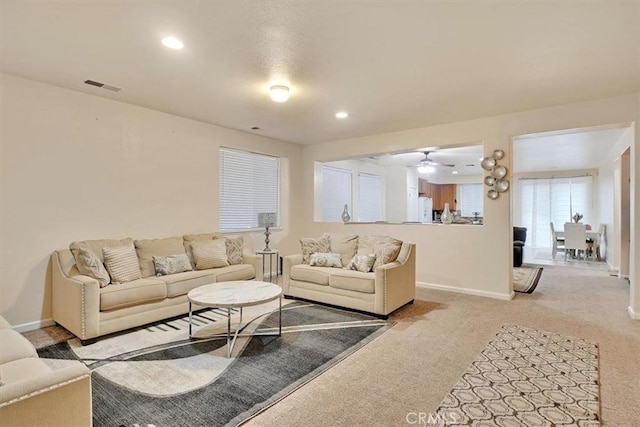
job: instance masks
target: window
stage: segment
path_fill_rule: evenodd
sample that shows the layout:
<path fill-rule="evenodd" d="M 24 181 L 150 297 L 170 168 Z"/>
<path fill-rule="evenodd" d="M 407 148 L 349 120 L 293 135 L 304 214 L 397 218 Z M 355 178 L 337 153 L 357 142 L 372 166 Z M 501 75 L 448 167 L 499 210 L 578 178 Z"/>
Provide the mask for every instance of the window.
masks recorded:
<path fill-rule="evenodd" d="M 280 220 L 279 211 L 279 158 L 270 156 L 224 148 L 220 148 L 219 222 L 220 231 L 238 231 L 254 229 L 258 229 L 258 212 L 275 212 L 277 216 L 277 224 Z"/>
<path fill-rule="evenodd" d="M 588 225 L 592 216 L 592 176 L 585 177 L 544 179 L 523 179 L 519 181 L 520 195 L 520 217 L 517 225 L 527 227 L 527 243 L 534 247 L 548 248 L 552 247 L 550 225 L 552 221 L 556 230 L 563 230 L 564 223 L 572 221 L 572 217 L 577 211 L 585 217 L 580 221 Z"/>
<path fill-rule="evenodd" d="M 468 217 L 473 217 L 475 212 L 479 212 L 479 216 L 483 216 L 483 184 L 457 184 L 457 209 L 461 211 L 461 216 Z"/>
<path fill-rule="evenodd" d="M 383 180 L 381 176 L 377 175 L 362 173 L 358 173 L 358 180 L 359 187 L 358 196 L 358 221 L 368 222 L 379 221 L 383 221 L 382 195 L 383 191 Z"/>
<path fill-rule="evenodd" d="M 352 214 L 352 172 L 348 170 L 322 165 L 322 220 L 328 222 L 342 222 L 341 216 L 344 209 L 344 205 L 348 206 L 349 213 Z"/>

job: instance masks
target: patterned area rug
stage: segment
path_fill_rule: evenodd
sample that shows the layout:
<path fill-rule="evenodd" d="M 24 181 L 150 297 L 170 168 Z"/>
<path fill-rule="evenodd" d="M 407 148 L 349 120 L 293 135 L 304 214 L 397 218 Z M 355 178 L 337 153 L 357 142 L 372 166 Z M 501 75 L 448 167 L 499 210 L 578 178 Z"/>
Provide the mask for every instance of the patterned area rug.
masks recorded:
<path fill-rule="evenodd" d="M 542 274 L 543 268 L 539 267 L 538 268 L 522 267 L 513 267 L 513 286 L 515 292 L 526 293 L 532 293 L 535 289 L 539 281 Z"/>
<path fill-rule="evenodd" d="M 177 318 L 100 339 L 97 343 L 82 347 L 77 338 L 39 349 L 40 357 L 82 360 L 92 371 L 94 426 L 212 426 L 235 425 L 254 416 L 340 361 L 391 327 L 393 323 L 365 315 L 303 302 L 283 303 L 282 322 L 282 336 L 258 336 L 238 338 L 231 358 L 226 357 L 226 339 L 189 340 L 188 335 L 188 317 Z M 278 317 L 276 302 L 244 309 L 244 322 L 258 316 L 243 332 L 277 333 Z M 226 327 L 226 316 L 224 312 L 213 309 L 199 312 L 193 317 L 199 333 L 220 331 L 220 326 Z"/>
<path fill-rule="evenodd" d="M 434 425 L 443 426 L 463 425 L 468 426 L 499 426 L 503 427 L 530 426 L 570 426 L 591 427 L 600 426 L 599 413 L 598 345 L 581 339 L 513 325 L 505 325 L 481 353 L 443 401 L 434 418 Z"/>

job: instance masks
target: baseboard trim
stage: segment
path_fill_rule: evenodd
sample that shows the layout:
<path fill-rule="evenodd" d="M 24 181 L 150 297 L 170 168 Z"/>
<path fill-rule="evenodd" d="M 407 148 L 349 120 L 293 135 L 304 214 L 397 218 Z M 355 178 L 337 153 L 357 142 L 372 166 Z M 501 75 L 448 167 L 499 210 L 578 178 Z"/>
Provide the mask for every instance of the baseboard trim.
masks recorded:
<path fill-rule="evenodd" d="M 23 324 L 12 326 L 12 329 L 18 332 L 25 332 L 42 328 L 55 325 L 55 321 L 51 318 L 49 319 L 45 319 L 38 321 Z"/>
<path fill-rule="evenodd" d="M 505 294 L 492 292 L 473 289 L 456 287 L 444 285 L 427 283 L 423 282 L 416 282 L 416 286 L 422 288 L 438 290 L 449 292 L 471 295 L 503 300 L 512 300 L 516 293 L 512 290 L 510 294 Z"/>
<path fill-rule="evenodd" d="M 640 320 L 640 313 L 635 312 L 630 305 L 629 307 L 628 305 L 628 312 L 631 318 L 635 320 Z"/>

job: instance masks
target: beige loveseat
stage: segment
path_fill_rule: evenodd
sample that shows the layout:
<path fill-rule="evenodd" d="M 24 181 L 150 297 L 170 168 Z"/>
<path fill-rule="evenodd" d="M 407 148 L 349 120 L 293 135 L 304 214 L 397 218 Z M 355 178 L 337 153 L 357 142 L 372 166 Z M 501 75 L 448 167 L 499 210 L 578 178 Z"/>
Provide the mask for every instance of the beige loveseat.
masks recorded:
<path fill-rule="evenodd" d="M 39 358 L 33 345 L 19 333 L 12 330 L 10 324 L 0 315 L 0 426 L 36 426 L 40 427 L 55 426 L 92 426 L 91 378 L 89 369 L 79 361 L 44 359 Z"/>
<path fill-rule="evenodd" d="M 303 254 L 286 256 L 283 260 L 283 292 L 286 297 L 295 297 L 372 313 L 385 319 L 390 313 L 408 303 L 412 303 L 415 297 L 415 244 L 400 241 L 387 236 L 362 236 L 332 233 L 327 233 L 330 243 L 330 252 L 339 253 L 344 268 L 311 266 L 303 263 Z M 396 258 L 375 268 L 372 272 L 353 271 L 345 268 L 354 255 L 374 253 L 376 246 L 391 242 L 399 247 Z"/>
<path fill-rule="evenodd" d="M 183 272 L 161 276 L 155 276 L 153 256 L 164 255 L 187 254 L 195 266 L 191 249 L 192 242 L 225 238 L 219 233 L 207 233 L 148 240 L 113 239 L 73 242 L 68 249 L 56 250 L 52 255 L 51 262 L 53 319 L 81 339 L 85 345 L 97 337 L 168 318 L 188 313 L 187 293 L 196 287 L 216 282 L 254 279 L 257 272 L 262 272 L 262 258 L 249 252 L 251 238 L 244 237 L 243 263 L 215 268 Z M 101 287 L 97 279 L 85 275 L 81 275 L 76 264 L 75 251 L 82 247 L 93 252 L 103 261 L 102 249 L 106 247 L 116 247 L 134 243 L 142 278 L 125 283 L 113 284 Z"/>

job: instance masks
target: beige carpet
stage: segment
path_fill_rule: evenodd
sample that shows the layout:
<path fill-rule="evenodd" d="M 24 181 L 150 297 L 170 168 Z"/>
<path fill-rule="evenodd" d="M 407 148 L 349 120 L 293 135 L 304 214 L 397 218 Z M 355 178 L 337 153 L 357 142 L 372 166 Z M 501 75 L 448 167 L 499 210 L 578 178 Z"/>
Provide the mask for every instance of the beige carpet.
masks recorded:
<path fill-rule="evenodd" d="M 248 422 L 246 426 L 296 426 L 303 425 L 326 426 L 346 425 L 397 426 L 416 425 L 417 414 L 434 412 L 446 395 L 503 324 L 514 324 L 598 342 L 600 352 L 601 418 L 605 426 L 640 426 L 640 321 L 631 320 L 628 315 L 629 287 L 626 281 L 609 277 L 606 272 L 556 267 L 546 267 L 534 294 L 517 294 L 511 302 L 424 289 L 419 289 L 418 296 L 422 299 L 393 317 L 398 323 L 389 331 L 310 383 Z"/>

